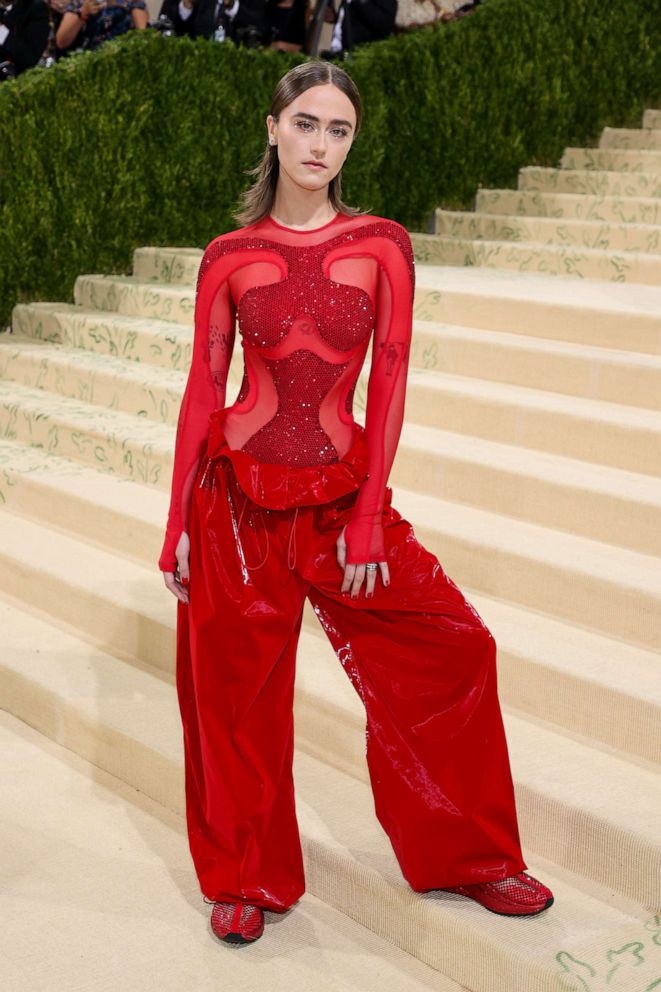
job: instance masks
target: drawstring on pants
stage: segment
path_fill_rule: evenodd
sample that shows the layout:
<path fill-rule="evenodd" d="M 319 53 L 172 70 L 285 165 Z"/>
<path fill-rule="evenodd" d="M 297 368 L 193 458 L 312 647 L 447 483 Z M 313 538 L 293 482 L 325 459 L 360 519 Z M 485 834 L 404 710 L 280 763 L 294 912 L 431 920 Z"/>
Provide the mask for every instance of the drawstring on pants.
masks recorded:
<path fill-rule="evenodd" d="M 295 526 L 299 507 L 296 506 L 291 525 L 288 543 L 287 563 L 289 568 L 294 569 L 296 559 Z M 293 558 L 292 555 L 292 548 L 293 550 Z"/>
<path fill-rule="evenodd" d="M 295 527 L 298 515 L 299 506 L 297 506 L 292 517 L 292 523 L 290 529 L 287 550 L 287 564 L 290 569 L 294 569 L 296 562 L 296 534 Z M 246 567 L 250 570 L 256 570 L 264 565 L 267 559 L 269 551 L 269 536 L 268 529 L 263 517 L 263 507 L 257 507 L 259 519 L 261 520 L 266 539 L 266 548 L 263 559 L 257 564 L 251 566 L 246 563 Z M 246 496 L 241 509 L 237 525 L 237 532 L 239 531 L 246 507 L 250 499 Z M 252 512 L 254 516 L 254 510 Z"/>
<path fill-rule="evenodd" d="M 269 549 L 269 538 L 268 529 L 263 519 L 261 508 L 257 508 L 260 510 L 259 515 L 266 537 L 266 550 L 263 559 L 259 564 L 251 566 L 246 563 L 246 567 L 250 570 L 255 570 L 263 566 L 267 560 Z M 239 532 L 245 509 L 249 501 L 249 498 L 246 494 L 240 513 L 237 525 L 237 533 Z M 254 511 L 251 511 L 254 515 Z"/>
<path fill-rule="evenodd" d="M 294 569 L 296 562 L 296 535 L 295 531 L 299 508 L 296 505 L 292 518 L 287 548 L 287 564 L 290 569 Z M 261 568 L 267 560 L 270 542 L 268 528 L 263 516 L 264 510 L 261 506 L 255 504 L 250 512 L 254 519 L 256 509 L 265 534 L 266 548 L 262 559 L 257 565 L 249 565 L 245 563 L 247 569 L 252 571 Z M 199 483 L 201 488 L 213 484 L 213 475 L 208 483 L 211 467 L 221 456 L 208 458 Z M 245 511 L 250 500 L 249 496 L 244 493 L 244 499 L 236 526 L 236 532 L 238 536 Z"/>

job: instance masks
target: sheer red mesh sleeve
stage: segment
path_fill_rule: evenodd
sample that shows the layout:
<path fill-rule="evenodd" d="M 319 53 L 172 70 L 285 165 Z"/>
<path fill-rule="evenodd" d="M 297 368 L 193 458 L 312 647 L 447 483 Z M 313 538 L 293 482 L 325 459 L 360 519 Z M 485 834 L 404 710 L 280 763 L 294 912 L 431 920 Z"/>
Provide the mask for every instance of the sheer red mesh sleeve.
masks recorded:
<path fill-rule="evenodd" d="M 347 563 L 355 564 L 385 560 L 382 514 L 386 485 L 395 456 L 403 421 L 409 354 L 412 331 L 412 313 L 415 284 L 414 256 L 410 236 L 403 226 L 392 221 L 388 226 L 389 235 L 380 239 L 383 248 L 380 259 L 371 365 L 368 386 L 365 425 L 367 434 L 369 457 L 368 476 L 362 485 L 349 522 L 345 529 Z"/>
<path fill-rule="evenodd" d="M 159 560 L 159 568 L 163 571 L 174 571 L 177 565 L 175 550 L 182 532 L 187 530 L 190 501 L 193 484 L 207 442 L 209 414 L 225 405 L 227 379 L 234 346 L 236 311 L 230 292 L 229 275 L 236 263 L 229 251 L 225 253 L 222 235 L 208 245 L 201 261 L 197 279 L 194 324 L 194 338 L 190 370 L 179 413 L 172 478 L 171 498 L 164 542 Z"/>

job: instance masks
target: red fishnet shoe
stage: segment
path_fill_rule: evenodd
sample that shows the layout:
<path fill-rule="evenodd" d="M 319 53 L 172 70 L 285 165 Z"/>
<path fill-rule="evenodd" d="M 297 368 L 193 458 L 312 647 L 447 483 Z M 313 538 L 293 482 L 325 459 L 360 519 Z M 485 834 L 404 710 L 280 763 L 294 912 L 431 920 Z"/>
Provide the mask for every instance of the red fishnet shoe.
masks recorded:
<path fill-rule="evenodd" d="M 264 932 L 264 913 L 261 907 L 245 903 L 215 902 L 211 913 L 210 922 L 213 933 L 221 940 L 234 943 L 248 943 L 258 939 Z"/>
<path fill-rule="evenodd" d="M 444 888 L 443 891 L 453 892 L 473 899 L 492 912 L 502 915 L 534 915 L 551 906 L 555 900 L 551 890 L 532 876 L 523 871 L 504 879 L 486 883 L 470 884 Z"/>

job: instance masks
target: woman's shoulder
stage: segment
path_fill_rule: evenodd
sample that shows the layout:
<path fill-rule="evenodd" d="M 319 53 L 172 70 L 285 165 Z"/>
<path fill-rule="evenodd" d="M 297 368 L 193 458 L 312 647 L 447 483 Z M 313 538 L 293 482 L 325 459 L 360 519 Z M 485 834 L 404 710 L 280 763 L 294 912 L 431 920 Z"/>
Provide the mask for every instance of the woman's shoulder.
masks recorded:
<path fill-rule="evenodd" d="M 403 224 L 391 218 L 374 215 L 370 215 L 370 220 L 366 233 L 372 233 L 383 242 L 386 252 L 392 245 L 396 245 L 404 256 L 411 272 L 413 271 L 414 261 L 413 247 L 409 231 Z"/>

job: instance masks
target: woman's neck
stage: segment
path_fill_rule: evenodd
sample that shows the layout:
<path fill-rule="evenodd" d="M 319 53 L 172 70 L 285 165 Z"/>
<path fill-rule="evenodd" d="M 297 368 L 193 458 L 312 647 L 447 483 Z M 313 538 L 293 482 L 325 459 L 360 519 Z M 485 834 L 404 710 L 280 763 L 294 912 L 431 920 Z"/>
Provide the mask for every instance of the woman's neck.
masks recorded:
<path fill-rule="evenodd" d="M 287 227 L 295 227 L 304 230 L 311 227 L 320 227 L 334 218 L 337 212 L 333 207 L 328 196 L 328 188 L 317 190 L 303 190 L 299 187 L 287 189 L 280 176 L 271 208 L 271 215 L 276 222 Z"/>

